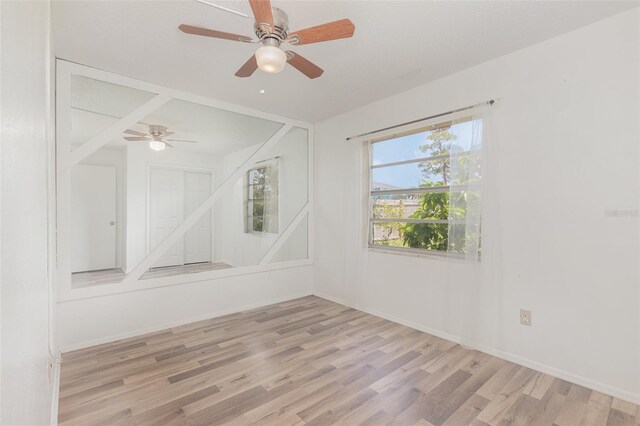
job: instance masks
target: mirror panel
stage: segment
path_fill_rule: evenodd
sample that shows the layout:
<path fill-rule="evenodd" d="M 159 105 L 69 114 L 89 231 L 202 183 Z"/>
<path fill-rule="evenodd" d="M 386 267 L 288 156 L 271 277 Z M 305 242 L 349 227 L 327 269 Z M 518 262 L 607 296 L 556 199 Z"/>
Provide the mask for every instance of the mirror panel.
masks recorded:
<path fill-rule="evenodd" d="M 131 113 L 156 96 L 157 94 L 77 75 L 71 75 L 70 112 L 70 149 L 74 149 L 96 136 L 120 119 Z M 123 146 L 125 141 L 115 140 L 108 143 L 113 146 Z"/>
<path fill-rule="evenodd" d="M 173 246 L 163 254 L 161 263 L 156 263 L 142 278 L 162 275 L 160 269 L 164 269 L 169 276 L 175 270 L 182 270 L 186 273 L 259 265 L 274 245 L 304 208 L 308 199 L 308 130 L 294 127 L 271 148 L 253 158 L 243 174 L 224 190 L 221 197 L 207 213 Z M 280 255 L 281 261 L 307 258 L 306 225 L 299 223 L 292 235 L 298 242 L 285 243 Z M 246 161 L 247 153 L 256 151 L 251 149 L 247 152 L 230 153 L 223 160 L 227 173 Z M 202 257 L 193 258 L 194 250 L 201 250 Z M 304 242 L 304 250 L 295 247 Z"/>
<path fill-rule="evenodd" d="M 120 134 L 70 168 L 70 228 L 72 289 L 119 283 L 235 173 L 234 180 L 227 183 L 215 202 L 154 264 L 140 279 L 144 280 L 233 267 L 256 265 L 269 253 L 269 263 L 307 258 L 308 226 L 306 216 L 298 223 L 287 241 L 276 252 L 268 253 L 274 244 L 307 204 L 309 143 L 307 129 L 294 127 L 274 145 L 245 164 L 284 124 L 277 122 L 178 99 L 172 99 Z M 70 143 L 72 149 L 87 141 L 153 98 L 156 94 L 74 75 L 71 80 Z M 241 174 L 237 173 L 239 166 L 249 170 Z"/>
<path fill-rule="evenodd" d="M 268 263 L 274 263 L 297 260 L 306 259 L 308 258 L 308 215 L 305 215 L 301 222 L 297 224 L 297 225 L 289 237 L 284 243 L 276 252 L 273 257 Z"/>

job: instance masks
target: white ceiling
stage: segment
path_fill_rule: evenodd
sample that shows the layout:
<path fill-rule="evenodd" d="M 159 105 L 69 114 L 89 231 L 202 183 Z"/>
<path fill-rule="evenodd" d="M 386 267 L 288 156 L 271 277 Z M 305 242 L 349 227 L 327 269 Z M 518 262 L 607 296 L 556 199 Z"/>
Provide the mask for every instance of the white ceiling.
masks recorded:
<path fill-rule="evenodd" d="M 291 48 L 326 70 L 324 75 L 311 81 L 289 66 L 281 74 L 271 75 L 258 71 L 250 78 L 237 78 L 233 74 L 254 52 L 257 45 L 186 35 L 176 28 L 183 23 L 251 36 L 253 21 L 192 1 L 112 1 L 57 1 L 53 5 L 54 50 L 57 57 L 159 84 L 258 109 L 313 122 L 326 118 L 569 31 L 639 5 L 632 1 L 350 1 L 272 1 L 272 5 L 287 11 L 292 30 L 349 17 L 357 27 L 354 38 Z M 215 3 L 250 14 L 248 2 L 238 0 Z"/>

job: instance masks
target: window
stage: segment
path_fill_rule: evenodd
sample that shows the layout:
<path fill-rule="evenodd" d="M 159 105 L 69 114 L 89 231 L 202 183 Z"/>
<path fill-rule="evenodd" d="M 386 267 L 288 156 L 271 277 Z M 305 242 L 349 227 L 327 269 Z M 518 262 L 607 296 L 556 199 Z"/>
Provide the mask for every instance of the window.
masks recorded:
<path fill-rule="evenodd" d="M 278 191 L 277 166 L 274 160 L 265 165 L 248 170 L 246 177 L 246 217 L 245 231 L 249 233 L 278 233 Z"/>
<path fill-rule="evenodd" d="M 478 256 L 480 249 L 480 228 L 482 119 L 468 117 L 463 119 L 436 124 L 389 138 L 370 141 L 369 247 L 386 247 L 398 251 L 429 252 L 453 255 L 457 257 Z"/>

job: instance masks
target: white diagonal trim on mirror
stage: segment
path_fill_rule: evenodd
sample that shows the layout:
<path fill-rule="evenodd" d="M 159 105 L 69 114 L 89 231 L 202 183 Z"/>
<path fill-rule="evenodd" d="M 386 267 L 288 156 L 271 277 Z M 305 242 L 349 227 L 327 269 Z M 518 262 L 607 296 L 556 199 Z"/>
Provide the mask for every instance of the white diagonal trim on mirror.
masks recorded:
<path fill-rule="evenodd" d="M 170 100 L 170 96 L 160 94 L 151 99 L 141 106 L 109 127 L 105 130 L 71 151 L 69 158 L 69 166 L 75 165 L 113 139 L 120 135 L 125 130 L 144 118 Z"/>
<path fill-rule="evenodd" d="M 173 231 L 154 249 L 123 279 L 122 284 L 125 285 L 137 280 L 175 243 L 207 212 L 222 195 L 226 189 L 235 183 L 237 179 L 249 170 L 254 164 L 254 159 L 272 147 L 294 127 L 290 124 L 286 124 L 268 140 L 231 174 L 210 196 Z"/>
<path fill-rule="evenodd" d="M 277 239 L 267 252 L 259 263 L 259 265 L 265 265 L 269 263 L 275 255 L 280 248 L 284 245 L 290 236 L 296 229 L 300 223 L 307 215 L 309 208 L 309 203 L 307 202 L 302 209 L 284 231 Z"/>

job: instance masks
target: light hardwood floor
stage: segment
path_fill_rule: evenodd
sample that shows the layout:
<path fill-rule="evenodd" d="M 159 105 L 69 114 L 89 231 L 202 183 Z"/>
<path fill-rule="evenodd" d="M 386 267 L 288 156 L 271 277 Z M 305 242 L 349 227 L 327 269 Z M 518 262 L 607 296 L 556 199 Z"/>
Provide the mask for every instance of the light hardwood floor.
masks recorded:
<path fill-rule="evenodd" d="M 456 344 L 316 297 L 306 297 L 291 301 L 64 354 L 61 375 L 59 422 L 63 425 L 189 425 L 230 424 L 299 425 L 305 424 L 430 425 L 640 425 L 640 407 L 632 404 L 479 352 L 467 350 Z"/>

